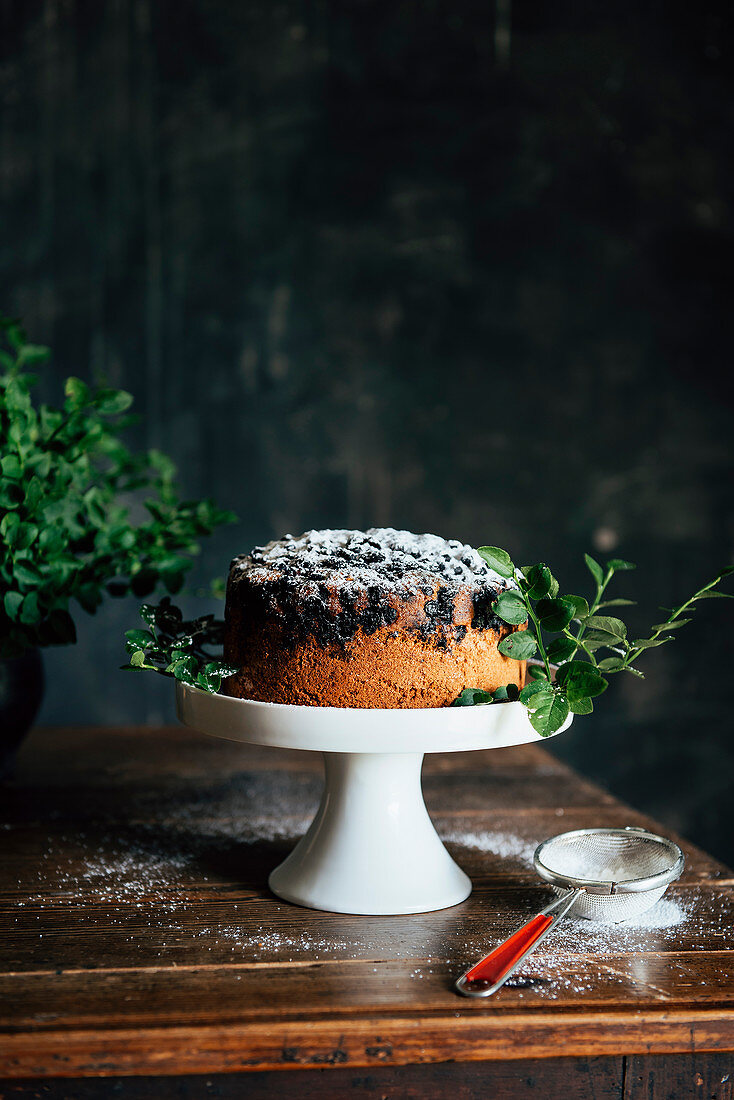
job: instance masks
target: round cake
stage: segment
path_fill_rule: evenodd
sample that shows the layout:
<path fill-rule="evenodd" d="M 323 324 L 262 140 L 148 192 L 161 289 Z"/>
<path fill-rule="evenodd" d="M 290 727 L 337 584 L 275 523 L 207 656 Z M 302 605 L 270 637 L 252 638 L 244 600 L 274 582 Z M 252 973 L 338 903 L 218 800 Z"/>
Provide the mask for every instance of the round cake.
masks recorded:
<path fill-rule="evenodd" d="M 228 580 L 225 620 L 224 660 L 239 671 L 227 679 L 223 689 L 232 696 L 280 703 L 363 708 L 423 708 L 448 706 L 466 686 L 491 690 L 512 683 L 523 686 L 526 666 L 499 653 L 498 642 L 514 629 L 495 616 L 493 605 L 500 591 L 516 585 L 490 570 L 476 550 L 457 541 L 386 528 L 311 531 L 297 537 L 290 535 L 233 559 Z"/>

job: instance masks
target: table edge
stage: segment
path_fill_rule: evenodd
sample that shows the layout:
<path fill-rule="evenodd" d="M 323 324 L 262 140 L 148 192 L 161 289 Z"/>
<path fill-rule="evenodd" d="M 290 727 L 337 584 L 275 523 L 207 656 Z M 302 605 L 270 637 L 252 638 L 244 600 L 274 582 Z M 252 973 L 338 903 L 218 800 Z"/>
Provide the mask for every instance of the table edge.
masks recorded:
<path fill-rule="evenodd" d="M 392 1016 L 324 1021 L 284 1021 L 279 1027 L 276 1023 L 118 1029 L 107 1031 L 29 1032 L 0 1036 L 0 1079 L 132 1076 L 165 1076 L 349 1066 L 354 1068 L 444 1062 L 501 1061 L 594 1056 L 651 1055 L 734 1051 L 734 1009 L 672 1011 L 662 1008 L 658 1011 L 610 1012 L 566 1011 L 561 1020 L 556 1012 L 469 1015 L 459 1018 L 453 1013 L 413 1020 Z"/>

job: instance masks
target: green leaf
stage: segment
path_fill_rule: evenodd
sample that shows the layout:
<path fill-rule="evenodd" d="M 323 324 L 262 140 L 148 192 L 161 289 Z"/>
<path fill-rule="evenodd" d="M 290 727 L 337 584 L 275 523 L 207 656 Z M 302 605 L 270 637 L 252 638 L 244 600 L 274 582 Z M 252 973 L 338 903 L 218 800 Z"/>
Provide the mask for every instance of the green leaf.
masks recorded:
<path fill-rule="evenodd" d="M 196 681 L 196 676 L 191 672 L 184 670 L 177 678 L 183 683 L 188 686 L 195 687 L 199 686 Z"/>
<path fill-rule="evenodd" d="M 549 736 L 558 731 L 567 719 L 569 712 L 569 702 L 561 695 L 554 692 L 533 698 L 533 703 L 538 703 L 529 714 L 531 725 L 543 737 Z"/>
<path fill-rule="evenodd" d="M 26 461 L 26 465 L 33 467 L 38 477 L 45 480 L 50 474 L 52 466 L 52 455 L 47 453 L 36 456 L 31 456 Z"/>
<path fill-rule="evenodd" d="M 478 552 L 489 567 L 500 576 L 504 578 L 512 578 L 514 574 L 514 566 L 508 553 L 500 548 L 489 546 L 483 546 L 478 548 Z"/>
<path fill-rule="evenodd" d="M 608 686 L 607 682 L 604 678 L 591 664 L 578 660 L 574 660 L 559 667 L 556 679 L 563 689 L 570 703 L 585 697 L 593 698 L 604 692 Z"/>
<path fill-rule="evenodd" d="M 25 367 L 46 361 L 50 353 L 47 347 L 25 343 L 19 352 L 17 363 L 17 367 Z"/>
<path fill-rule="evenodd" d="M 530 681 L 543 680 L 547 680 L 547 675 L 544 667 L 540 664 L 532 663 L 534 664 L 528 664 L 527 669 L 527 675 Z"/>
<path fill-rule="evenodd" d="M 598 604 L 598 609 L 614 606 L 636 606 L 636 601 L 624 598 L 614 598 L 602 602 Z"/>
<path fill-rule="evenodd" d="M 137 650 L 132 653 L 130 657 L 130 666 L 133 668 L 141 668 L 145 662 L 145 653 L 141 650 Z"/>
<path fill-rule="evenodd" d="M 189 682 L 190 678 L 195 678 L 197 671 L 197 659 L 192 655 L 190 655 L 176 662 L 170 670 L 176 679 Z"/>
<path fill-rule="evenodd" d="M 20 593 L 15 591 L 7 591 L 4 597 L 4 606 L 7 617 L 14 621 L 18 621 L 21 606 L 25 597 Z"/>
<path fill-rule="evenodd" d="M 149 464 L 158 474 L 161 479 L 165 481 L 171 481 L 174 477 L 176 473 L 176 467 L 171 458 L 155 448 L 148 451 L 148 460 Z M 208 501 L 202 501 L 197 506 L 201 513 L 208 517 L 210 509 Z"/>
<path fill-rule="evenodd" d="M 197 682 L 198 686 L 211 693 L 215 694 L 220 690 L 222 677 L 218 671 L 212 670 L 208 671 L 206 668 L 197 674 Z"/>
<path fill-rule="evenodd" d="M 1 464 L 2 472 L 3 476 L 13 479 L 19 479 L 22 475 L 22 469 L 19 458 L 14 454 L 10 454 L 3 458 Z"/>
<path fill-rule="evenodd" d="M 512 683 L 505 686 L 501 686 L 492 693 L 492 698 L 495 703 L 517 701 L 519 694 L 518 686 Z"/>
<path fill-rule="evenodd" d="M 606 566 L 615 572 L 622 571 L 627 571 L 634 570 L 637 566 L 633 563 L 617 558 L 609 560 Z"/>
<path fill-rule="evenodd" d="M 593 703 L 591 698 L 580 698 L 573 701 L 569 700 L 569 706 L 572 713 L 579 715 L 586 715 L 593 712 Z"/>
<path fill-rule="evenodd" d="M 589 554 L 585 554 L 584 559 L 587 566 L 597 584 L 600 585 L 603 583 L 604 575 L 602 568 Z"/>
<path fill-rule="evenodd" d="M 41 616 L 38 593 L 33 591 L 24 598 L 19 618 L 21 622 L 27 625 L 34 625 L 40 622 Z"/>
<path fill-rule="evenodd" d="M 38 506 L 44 495 L 44 487 L 40 478 L 34 475 L 30 480 L 27 486 L 25 494 L 25 505 L 26 509 L 29 514 L 34 514 Z"/>
<path fill-rule="evenodd" d="M 458 707 L 465 706 L 485 705 L 493 702 L 493 698 L 491 693 L 485 690 L 472 688 L 465 688 L 455 700 L 449 705 Z"/>
<path fill-rule="evenodd" d="M 615 636 L 605 632 L 590 632 L 585 635 L 583 640 L 584 648 L 589 652 L 593 653 L 602 648 L 610 648 L 614 649 L 621 648 L 620 640 Z"/>
<path fill-rule="evenodd" d="M 593 615 L 588 617 L 585 621 L 585 625 L 595 631 L 599 631 L 609 635 L 621 641 L 625 639 L 627 635 L 627 629 L 624 623 L 620 619 L 610 616 Z"/>
<path fill-rule="evenodd" d="M 88 386 L 81 380 L 75 377 L 69 377 L 66 381 L 64 391 L 72 406 L 80 408 L 90 403 L 91 397 L 91 392 Z"/>
<path fill-rule="evenodd" d="M 564 599 L 573 603 L 574 607 L 573 619 L 580 621 L 586 619 L 589 614 L 589 606 L 587 601 L 584 597 L 573 595 L 565 595 Z"/>
<path fill-rule="evenodd" d="M 651 628 L 653 631 L 670 632 L 693 621 L 691 618 L 683 618 L 660 624 L 656 624 Z"/>
<path fill-rule="evenodd" d="M 714 591 L 708 591 L 694 597 L 696 600 L 720 598 L 734 599 L 734 594 Z"/>
<path fill-rule="evenodd" d="M 553 640 L 547 648 L 547 655 L 550 661 L 556 664 L 560 664 L 568 660 L 573 656 L 577 649 L 577 645 L 575 641 L 570 638 L 564 637 L 560 637 Z"/>
<path fill-rule="evenodd" d="M 10 481 L 6 481 L 0 489 L 0 508 L 13 509 L 17 508 L 22 502 L 23 498 L 23 492 L 20 484 Z"/>
<path fill-rule="evenodd" d="M 14 580 L 23 586 L 30 587 L 37 585 L 41 576 L 39 569 L 32 561 L 16 559 L 13 565 L 12 570 Z"/>
<path fill-rule="evenodd" d="M 574 604 L 565 597 L 559 597 L 552 599 L 544 599 L 539 601 L 536 606 L 536 611 L 543 629 L 551 632 L 562 631 L 569 625 L 574 613 Z"/>
<path fill-rule="evenodd" d="M 0 331 L 4 330 L 8 342 L 16 352 L 20 352 L 23 347 L 27 342 L 25 332 L 18 320 L 3 317 L 0 321 Z"/>
<path fill-rule="evenodd" d="M 515 590 L 507 590 L 502 592 L 494 604 L 494 611 L 502 620 L 511 625 L 522 625 L 527 619 L 527 611 L 522 597 Z"/>
<path fill-rule="evenodd" d="M 154 605 L 143 604 L 140 609 L 140 618 L 150 626 L 154 626 L 156 625 L 159 612 L 159 608 Z"/>
<path fill-rule="evenodd" d="M 241 670 L 238 667 L 230 665 L 224 662 L 217 662 L 217 670 L 224 679 L 235 675 Z M 514 687 L 516 685 L 509 685 L 510 687 Z"/>
<path fill-rule="evenodd" d="M 0 534 L 5 538 L 9 545 L 12 545 L 13 532 L 20 524 L 20 520 L 17 514 L 13 512 L 8 512 L 0 521 Z"/>
<path fill-rule="evenodd" d="M 605 672 L 611 672 L 621 670 L 624 666 L 624 660 L 619 657 L 610 657 L 602 660 L 598 663 L 599 670 Z"/>
<path fill-rule="evenodd" d="M 135 645 L 141 647 L 145 648 L 155 643 L 155 636 L 149 631 L 137 629 L 133 629 L 125 632 L 125 638 Z"/>
<path fill-rule="evenodd" d="M 669 635 L 664 637 L 655 639 L 638 639 L 632 642 L 632 648 L 637 649 L 644 650 L 658 647 L 676 639 Z"/>
<path fill-rule="evenodd" d="M 552 686 L 545 680 L 535 680 L 527 685 L 520 691 L 519 698 L 520 702 L 529 707 L 534 699 L 544 694 L 552 694 L 554 690 Z"/>
<path fill-rule="evenodd" d="M 538 600 L 553 594 L 554 579 L 550 570 L 547 565 L 540 563 L 530 567 L 525 574 L 527 585 L 527 593 L 531 600 Z M 557 582 L 555 582 L 556 590 L 557 592 Z"/>
<path fill-rule="evenodd" d="M 227 676 L 235 674 L 238 670 L 219 661 L 213 661 L 205 664 L 204 667 L 204 672 L 208 675 L 212 675 Z"/>
<path fill-rule="evenodd" d="M 519 661 L 526 660 L 536 653 L 537 647 L 535 639 L 529 630 L 520 630 L 506 636 L 498 645 L 499 652 L 503 655 Z"/>
<path fill-rule="evenodd" d="M 13 542 L 14 547 L 18 552 L 29 548 L 38 536 L 39 532 L 39 528 L 33 524 L 29 523 L 21 523 L 14 529 Z"/>
<path fill-rule="evenodd" d="M 133 398 L 131 394 L 121 390 L 108 389 L 104 389 L 97 392 L 95 402 L 99 411 L 102 415 L 109 416 L 119 415 L 127 410 L 133 403 Z"/>

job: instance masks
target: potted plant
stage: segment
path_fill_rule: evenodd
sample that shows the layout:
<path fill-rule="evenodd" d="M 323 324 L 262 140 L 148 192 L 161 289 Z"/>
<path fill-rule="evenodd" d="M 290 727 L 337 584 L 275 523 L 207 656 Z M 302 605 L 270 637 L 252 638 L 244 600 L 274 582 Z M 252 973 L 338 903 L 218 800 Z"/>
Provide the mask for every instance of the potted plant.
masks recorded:
<path fill-rule="evenodd" d="M 235 517 L 210 501 L 181 500 L 174 463 L 157 449 L 134 454 L 122 441 L 133 399 L 126 391 L 90 385 L 72 376 L 65 381 L 63 406 L 35 405 L 31 395 L 37 377 L 30 371 L 47 361 L 49 350 L 29 343 L 19 323 L 0 318 L 0 742 L 0 772 L 34 719 L 40 704 L 43 683 L 40 650 L 49 645 L 72 644 L 76 639 L 74 616 L 79 608 L 93 614 L 106 596 L 145 596 L 160 586 L 177 593 L 199 550 L 200 539 Z M 139 507 L 143 518 L 133 519 L 131 506 Z"/>

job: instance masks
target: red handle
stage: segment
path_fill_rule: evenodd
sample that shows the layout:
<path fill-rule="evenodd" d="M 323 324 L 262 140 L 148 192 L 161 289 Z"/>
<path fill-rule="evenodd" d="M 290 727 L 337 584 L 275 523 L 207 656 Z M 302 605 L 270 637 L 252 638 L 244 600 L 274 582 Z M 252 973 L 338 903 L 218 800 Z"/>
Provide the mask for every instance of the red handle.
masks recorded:
<path fill-rule="evenodd" d="M 546 930 L 553 921 L 553 916 L 540 913 L 479 962 L 465 974 L 464 980 L 469 982 L 484 981 L 493 984 L 501 979 L 517 962 L 526 951 Z"/>

